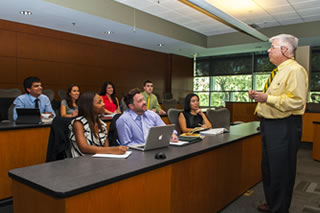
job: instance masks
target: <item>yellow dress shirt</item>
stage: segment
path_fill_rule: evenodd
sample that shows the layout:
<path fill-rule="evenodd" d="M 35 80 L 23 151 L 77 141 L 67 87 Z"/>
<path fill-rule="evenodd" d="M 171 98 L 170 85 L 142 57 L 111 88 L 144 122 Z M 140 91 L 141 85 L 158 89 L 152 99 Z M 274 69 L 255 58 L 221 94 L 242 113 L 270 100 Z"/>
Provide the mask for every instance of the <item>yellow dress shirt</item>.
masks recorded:
<path fill-rule="evenodd" d="M 278 71 L 270 86 L 267 91 L 268 97 L 266 103 L 262 103 L 257 106 L 257 114 L 263 118 L 272 119 L 276 119 L 283 118 L 287 117 L 291 115 L 302 115 L 305 111 L 307 95 L 308 87 L 308 75 L 305 69 L 294 60 L 289 58 L 278 66 Z"/>

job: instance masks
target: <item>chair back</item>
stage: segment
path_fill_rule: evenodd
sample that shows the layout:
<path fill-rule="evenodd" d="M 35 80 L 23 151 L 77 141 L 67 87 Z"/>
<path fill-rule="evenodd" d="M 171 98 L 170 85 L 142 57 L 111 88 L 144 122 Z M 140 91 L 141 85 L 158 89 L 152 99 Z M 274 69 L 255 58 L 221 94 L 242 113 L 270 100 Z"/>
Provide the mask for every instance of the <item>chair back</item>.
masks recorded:
<path fill-rule="evenodd" d="M 51 103 L 54 99 L 54 96 L 55 94 L 53 90 L 51 89 L 45 89 L 47 90 L 43 90 L 42 93 L 47 96 L 48 96 L 48 97 Z"/>
<path fill-rule="evenodd" d="M 120 104 L 120 108 L 121 112 L 123 112 L 127 110 L 128 108 L 128 107 L 124 101 L 124 97 L 122 98 L 121 99 Z"/>
<path fill-rule="evenodd" d="M 58 91 L 58 95 L 60 99 L 61 100 L 66 99 L 67 95 L 67 91 L 62 89 L 59 89 Z"/>
<path fill-rule="evenodd" d="M 177 101 L 174 99 L 163 99 L 162 103 L 163 107 L 166 112 L 171 108 L 177 108 Z"/>
<path fill-rule="evenodd" d="M 13 88 L 9 89 L 0 89 L 0 119 L 2 122 L 13 121 L 13 106 L 14 108 L 13 102 L 16 97 L 22 94 L 21 90 L 17 88 Z"/>
<path fill-rule="evenodd" d="M 224 128 L 229 129 L 230 127 L 230 119 L 231 119 L 230 115 L 230 111 L 226 108 L 220 108 L 215 110 L 209 109 L 207 110 L 206 114 L 213 128 Z"/>
<path fill-rule="evenodd" d="M 10 89 L 0 89 L 0 97 L 3 98 L 15 98 L 20 95 L 22 94 L 21 90 L 17 88 L 12 88 Z"/>
<path fill-rule="evenodd" d="M 184 110 L 174 108 L 170 108 L 167 113 L 168 117 L 169 120 L 171 124 L 176 124 L 176 130 L 180 133 L 181 131 L 178 120 L 179 113 L 183 111 Z"/>

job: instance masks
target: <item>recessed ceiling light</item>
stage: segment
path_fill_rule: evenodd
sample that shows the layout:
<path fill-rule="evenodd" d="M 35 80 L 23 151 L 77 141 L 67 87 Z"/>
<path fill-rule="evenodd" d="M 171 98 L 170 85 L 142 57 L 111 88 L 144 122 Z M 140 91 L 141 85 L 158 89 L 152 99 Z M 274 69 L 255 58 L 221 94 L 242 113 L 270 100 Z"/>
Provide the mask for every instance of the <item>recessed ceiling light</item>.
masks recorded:
<path fill-rule="evenodd" d="M 32 15 L 32 12 L 30 11 L 20 11 L 20 14 L 25 15 Z"/>
<path fill-rule="evenodd" d="M 165 45 L 160 43 L 158 44 L 156 45 L 160 47 L 164 46 Z"/>
<path fill-rule="evenodd" d="M 108 35 L 115 33 L 109 30 L 104 33 Z"/>

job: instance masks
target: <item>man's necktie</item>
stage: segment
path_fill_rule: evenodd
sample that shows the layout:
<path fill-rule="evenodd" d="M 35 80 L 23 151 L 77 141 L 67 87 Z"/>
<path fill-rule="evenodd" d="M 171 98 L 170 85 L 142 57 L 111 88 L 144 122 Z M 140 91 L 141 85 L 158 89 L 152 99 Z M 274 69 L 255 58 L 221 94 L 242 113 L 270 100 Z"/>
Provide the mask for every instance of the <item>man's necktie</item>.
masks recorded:
<path fill-rule="evenodd" d="M 262 91 L 264 93 L 266 93 L 267 89 L 270 87 L 271 83 L 277 73 L 278 69 L 279 68 L 274 68 L 276 69 L 272 70 L 271 74 L 270 74 L 268 79 Z M 255 109 L 254 114 L 254 116 L 257 112 L 257 110 L 260 104 L 260 102 L 258 102 Z"/>
<path fill-rule="evenodd" d="M 264 93 L 266 93 L 267 90 L 270 86 L 272 81 L 277 73 L 278 69 L 276 67 L 271 73 L 262 91 Z"/>
<path fill-rule="evenodd" d="M 39 99 L 37 97 L 35 100 L 35 108 L 39 108 Z"/>
<path fill-rule="evenodd" d="M 147 109 L 149 109 L 150 101 L 150 94 L 147 99 Z"/>

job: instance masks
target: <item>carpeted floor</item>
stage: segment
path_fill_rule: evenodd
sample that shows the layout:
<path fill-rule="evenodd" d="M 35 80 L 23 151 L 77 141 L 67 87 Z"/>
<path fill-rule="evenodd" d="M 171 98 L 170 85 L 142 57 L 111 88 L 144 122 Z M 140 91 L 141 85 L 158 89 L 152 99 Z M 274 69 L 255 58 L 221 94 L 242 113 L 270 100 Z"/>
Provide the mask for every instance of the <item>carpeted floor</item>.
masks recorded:
<path fill-rule="evenodd" d="M 292 202 L 290 210 L 290 213 L 320 213 L 320 161 L 316 161 L 312 160 L 312 144 L 308 143 L 303 143 L 299 150 L 298 155 L 298 159 L 297 174 L 295 188 Z M 264 196 L 263 192 L 262 183 L 258 184 L 249 190 L 249 195 L 243 195 L 223 209 L 220 213 L 256 213 L 258 212 L 256 208 L 259 204 L 264 203 Z M 8 204 L 0 204 L 0 213 L 13 213 L 12 203 L 9 202 Z"/>
<path fill-rule="evenodd" d="M 320 213 L 320 161 L 316 161 L 312 160 L 312 144 L 303 142 L 298 152 L 298 160 L 296 182 L 292 202 L 291 204 L 290 213 Z M 255 213 L 260 212 L 256 209 L 259 204 L 265 203 L 262 183 L 257 184 L 257 185 L 250 189 L 252 192 L 249 196 L 243 195 L 223 209 L 220 213 Z"/>

